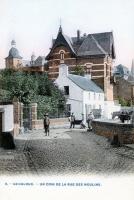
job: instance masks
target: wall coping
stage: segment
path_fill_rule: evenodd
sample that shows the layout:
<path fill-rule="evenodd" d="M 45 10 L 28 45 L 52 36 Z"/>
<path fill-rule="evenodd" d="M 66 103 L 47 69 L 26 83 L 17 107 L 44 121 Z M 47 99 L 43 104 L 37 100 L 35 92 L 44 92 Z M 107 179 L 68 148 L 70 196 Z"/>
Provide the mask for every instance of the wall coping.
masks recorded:
<path fill-rule="evenodd" d="M 120 121 L 120 123 L 113 120 L 109 120 L 103 119 L 104 120 L 98 119 L 94 119 L 93 122 L 101 123 L 109 125 L 113 125 L 111 126 L 115 125 L 114 126 L 126 127 L 133 128 L 134 126 L 133 124 L 129 124 L 121 123 Z"/>

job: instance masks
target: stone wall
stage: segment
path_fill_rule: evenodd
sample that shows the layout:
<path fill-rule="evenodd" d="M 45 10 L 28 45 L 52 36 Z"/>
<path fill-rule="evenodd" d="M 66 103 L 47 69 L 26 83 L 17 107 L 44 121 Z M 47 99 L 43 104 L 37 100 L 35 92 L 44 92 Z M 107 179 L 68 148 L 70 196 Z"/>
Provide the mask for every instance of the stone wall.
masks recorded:
<path fill-rule="evenodd" d="M 131 100 L 132 96 L 132 92 L 131 83 L 130 83 L 126 80 L 122 78 L 116 78 L 116 81 L 113 88 L 114 95 L 114 99 L 118 99 L 119 97 L 127 100 Z"/>
<path fill-rule="evenodd" d="M 103 136 L 112 140 L 114 136 L 114 135 L 118 135 L 118 137 L 120 144 L 130 144 L 134 143 L 134 126 L 131 124 L 126 124 L 110 122 L 104 122 L 95 120 L 95 121 L 92 122 L 92 125 L 94 133 L 99 135 Z"/>
<path fill-rule="evenodd" d="M 50 127 L 56 126 L 54 127 L 59 126 L 63 126 L 68 125 L 69 127 L 69 123 L 68 118 L 57 118 L 53 119 L 50 119 Z M 43 125 L 43 120 L 36 120 L 32 122 L 34 123 L 34 124 L 33 128 L 36 129 L 43 129 L 44 128 Z"/>

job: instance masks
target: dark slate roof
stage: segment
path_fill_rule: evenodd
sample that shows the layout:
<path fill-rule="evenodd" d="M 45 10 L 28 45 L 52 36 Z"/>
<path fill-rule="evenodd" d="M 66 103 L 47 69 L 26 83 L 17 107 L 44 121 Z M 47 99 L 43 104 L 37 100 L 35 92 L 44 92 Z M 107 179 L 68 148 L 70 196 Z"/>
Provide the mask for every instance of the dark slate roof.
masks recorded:
<path fill-rule="evenodd" d="M 80 46 L 77 52 L 77 55 L 80 56 L 87 56 L 92 55 L 90 56 L 95 55 L 106 55 L 107 53 L 105 51 L 99 44 L 92 35 L 88 35 L 84 40 Z"/>
<path fill-rule="evenodd" d="M 89 34 L 79 38 L 79 39 L 76 37 L 69 38 L 68 36 L 64 35 L 62 31 L 59 31 L 57 38 L 54 40 L 53 41 L 53 45 L 50 52 L 46 58 L 48 60 L 51 53 L 57 46 L 63 46 L 61 45 L 68 47 L 74 55 L 79 56 L 94 56 L 103 55 L 103 56 L 108 54 L 109 55 L 114 59 L 115 57 L 114 43 L 113 34 L 112 32 L 108 32 L 100 33 Z"/>
<path fill-rule="evenodd" d="M 112 53 L 114 58 L 115 58 L 114 45 L 113 33 L 111 32 L 106 32 L 102 33 L 97 33 L 91 34 L 100 45 L 109 55 L 112 55 Z"/>
<path fill-rule="evenodd" d="M 19 52 L 17 48 L 13 47 L 12 47 L 9 52 L 9 54 L 7 58 L 15 58 L 22 59 L 22 58 L 19 54 Z"/>
<path fill-rule="evenodd" d="M 88 91 L 90 91 L 98 93 L 103 93 L 103 90 L 99 87 L 90 79 L 86 77 L 79 76 L 77 75 L 70 74 L 69 73 L 68 78 L 72 81 L 78 86 L 82 89 Z"/>
<path fill-rule="evenodd" d="M 55 40 L 53 40 L 53 45 L 50 51 L 50 52 L 46 57 L 46 59 L 48 59 L 50 55 L 56 47 L 60 46 L 64 46 L 68 48 L 71 52 L 73 55 L 77 55 L 76 54 L 74 50 L 72 44 L 73 46 L 72 41 L 69 37 L 65 35 L 60 31 L 58 34 L 57 39 Z"/>

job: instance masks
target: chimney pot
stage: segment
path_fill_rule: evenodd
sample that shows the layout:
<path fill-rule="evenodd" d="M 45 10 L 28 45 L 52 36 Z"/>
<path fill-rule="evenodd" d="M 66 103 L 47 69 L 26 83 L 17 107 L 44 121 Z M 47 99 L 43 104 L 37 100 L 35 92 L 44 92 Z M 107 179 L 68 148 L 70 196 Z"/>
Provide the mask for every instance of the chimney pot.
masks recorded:
<path fill-rule="evenodd" d="M 81 40 L 80 39 L 80 30 L 77 30 L 77 41 Z"/>

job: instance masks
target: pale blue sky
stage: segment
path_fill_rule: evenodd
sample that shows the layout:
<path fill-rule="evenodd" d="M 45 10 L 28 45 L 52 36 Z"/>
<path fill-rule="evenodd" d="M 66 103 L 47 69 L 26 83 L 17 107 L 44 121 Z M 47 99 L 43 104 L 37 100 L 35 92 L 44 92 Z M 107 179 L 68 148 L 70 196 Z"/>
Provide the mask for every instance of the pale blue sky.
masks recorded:
<path fill-rule="evenodd" d="M 23 59 L 30 59 L 31 53 L 34 52 L 36 56 L 43 55 L 47 55 L 48 52 L 51 45 L 51 39 L 56 37 L 59 27 L 60 19 L 61 17 L 63 30 L 66 35 L 71 36 L 75 36 L 77 29 L 81 29 L 81 34 L 87 33 L 104 32 L 112 30 L 114 35 L 116 55 L 115 65 L 116 65 L 121 63 L 131 68 L 132 59 L 134 58 L 134 0 L 66 0 L 0 0 L 0 67 L 4 66 L 4 59 L 8 54 L 9 49 L 11 40 L 14 39 L 16 40 L 17 45 L 16 45 Z"/>

